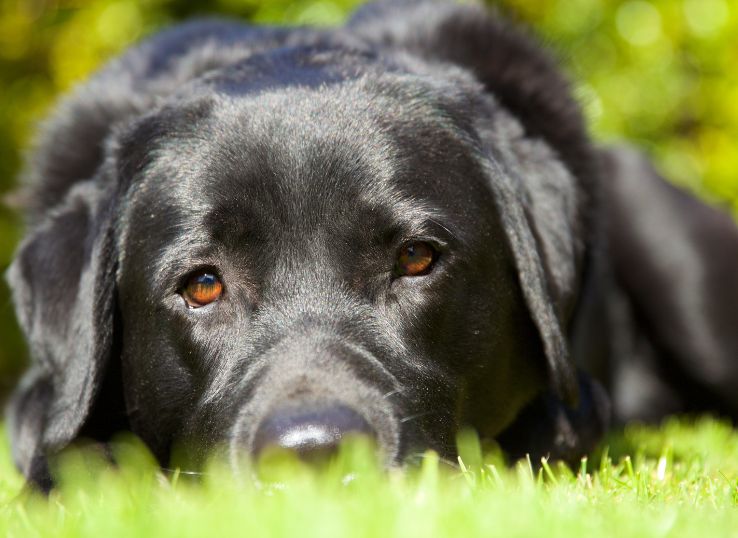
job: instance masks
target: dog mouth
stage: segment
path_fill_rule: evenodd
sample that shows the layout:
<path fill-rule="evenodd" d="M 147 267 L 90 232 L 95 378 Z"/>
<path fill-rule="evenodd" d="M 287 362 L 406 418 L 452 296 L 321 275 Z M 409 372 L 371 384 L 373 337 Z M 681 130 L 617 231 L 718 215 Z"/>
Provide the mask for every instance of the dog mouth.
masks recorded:
<path fill-rule="evenodd" d="M 429 362 L 407 356 L 367 338 L 359 339 L 324 326 L 313 325 L 298 331 L 284 331 L 260 345 L 252 347 L 254 352 L 228 362 L 234 365 L 226 377 L 213 378 L 203 390 L 197 410 L 175 441 L 177 461 L 189 469 L 202 469 L 213 456 L 227 464 L 236 475 L 244 477 L 273 453 L 285 453 L 310 465 L 322 467 L 324 463 L 344 458 L 343 445 L 364 445 L 360 450 L 375 454 L 377 464 L 388 469 L 403 466 L 408 460 L 431 448 L 445 457 L 454 435 L 454 383 L 437 383 L 444 378 L 424 364 Z"/>
<path fill-rule="evenodd" d="M 260 403 L 258 396 L 243 407 L 231 432 L 229 447 L 229 462 L 237 474 L 244 467 L 267 461 L 273 454 L 286 454 L 309 465 L 321 468 L 341 455 L 344 446 L 356 443 L 370 447 L 374 454 L 378 465 L 387 469 L 395 468 L 418 462 L 425 451 L 431 449 L 444 458 L 451 458 L 455 448 L 453 444 L 453 421 L 444 419 L 444 412 L 436 408 L 424 409 L 414 404 L 413 398 L 400 388 L 382 392 L 355 379 L 345 380 L 330 375 L 330 390 L 316 383 L 311 390 L 306 390 L 305 385 L 310 380 L 300 379 L 303 388 L 295 392 L 300 395 L 290 398 L 274 397 L 270 403 Z M 436 426 L 440 423 L 445 425 L 446 436 Z"/>
<path fill-rule="evenodd" d="M 244 478 L 251 472 L 251 477 L 260 480 L 260 470 L 273 462 L 298 460 L 303 464 L 318 470 L 327 469 L 333 464 L 344 465 L 353 460 L 356 454 L 374 461 L 375 465 L 386 470 L 417 466 L 429 449 L 433 451 L 445 462 L 455 461 L 454 432 L 449 429 L 449 436 L 440 435 L 429 426 L 442 413 L 432 410 L 404 413 L 395 407 L 379 405 L 385 399 L 380 394 L 376 405 L 362 408 L 353 403 L 331 399 L 309 399 L 283 404 L 272 409 L 259 419 L 247 410 L 242 414 L 229 447 L 228 462 L 234 475 Z"/>

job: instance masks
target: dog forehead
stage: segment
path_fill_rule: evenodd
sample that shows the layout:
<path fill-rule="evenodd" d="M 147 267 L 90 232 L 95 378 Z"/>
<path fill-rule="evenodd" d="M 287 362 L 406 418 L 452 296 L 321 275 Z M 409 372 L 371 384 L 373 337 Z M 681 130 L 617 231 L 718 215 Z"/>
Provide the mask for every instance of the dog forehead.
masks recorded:
<path fill-rule="evenodd" d="M 410 81 L 361 79 L 315 88 L 289 87 L 240 96 L 226 95 L 209 96 L 207 113 L 193 116 L 188 106 L 168 113 L 178 118 L 164 122 L 177 127 L 165 128 L 150 152 L 152 156 L 133 194 L 131 203 L 156 221 L 179 216 L 191 223 L 193 215 L 204 217 L 217 208 L 249 207 L 263 217 L 293 215 L 303 226 L 310 217 L 323 218 L 348 212 L 360 214 L 391 206 L 414 207 L 420 213 L 424 205 L 440 210 L 447 206 L 462 205 L 465 213 L 478 200 L 482 182 L 469 186 L 476 165 L 463 124 L 463 115 L 423 86 Z M 151 200 L 158 200 L 164 211 L 150 212 Z"/>

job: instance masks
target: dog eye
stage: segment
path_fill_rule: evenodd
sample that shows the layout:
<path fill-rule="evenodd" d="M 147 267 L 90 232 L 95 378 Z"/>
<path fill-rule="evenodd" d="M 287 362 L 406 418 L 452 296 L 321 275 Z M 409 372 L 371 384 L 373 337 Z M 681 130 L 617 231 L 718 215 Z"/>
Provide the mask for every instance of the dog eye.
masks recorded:
<path fill-rule="evenodd" d="M 429 273 L 436 258 L 436 251 L 430 244 L 423 242 L 412 242 L 403 246 L 399 252 L 395 266 L 395 276 L 421 276 Z"/>
<path fill-rule="evenodd" d="M 221 296 L 223 289 L 223 285 L 217 276 L 212 273 L 206 272 L 200 272 L 190 276 L 181 294 L 184 299 L 190 308 L 198 308 L 214 302 Z"/>

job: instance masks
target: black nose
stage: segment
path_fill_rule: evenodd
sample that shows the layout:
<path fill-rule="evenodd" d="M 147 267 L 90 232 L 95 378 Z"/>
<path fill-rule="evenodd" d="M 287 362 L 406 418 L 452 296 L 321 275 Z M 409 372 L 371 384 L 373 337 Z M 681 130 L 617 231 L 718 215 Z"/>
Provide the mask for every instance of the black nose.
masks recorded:
<path fill-rule="evenodd" d="M 256 431 L 253 443 L 253 455 L 257 458 L 268 447 L 278 447 L 294 451 L 302 460 L 312 463 L 326 460 L 335 454 L 342 439 L 348 435 L 364 435 L 375 437 L 375 432 L 363 417 L 347 406 L 336 404 L 329 405 L 283 408 L 273 412 L 263 420 Z"/>

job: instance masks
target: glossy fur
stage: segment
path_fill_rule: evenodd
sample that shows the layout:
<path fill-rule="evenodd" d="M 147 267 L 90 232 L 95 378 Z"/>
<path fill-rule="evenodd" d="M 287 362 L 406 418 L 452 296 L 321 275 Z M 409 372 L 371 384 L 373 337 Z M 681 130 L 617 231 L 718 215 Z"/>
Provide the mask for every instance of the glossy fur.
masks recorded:
<path fill-rule="evenodd" d="M 48 486 L 47 457 L 81 436 L 103 441 L 120 429 L 137 433 L 166 465 L 172 449 L 181 447 L 188 465 L 196 466 L 206 453 L 222 447 L 235 462 L 253 449 L 257 427 L 276 409 L 334 402 L 354 410 L 373 429 L 388 464 L 398 464 L 427 447 L 453 457 L 455 433 L 465 425 L 499 441 L 513 456 L 530 452 L 571 459 L 589 450 L 607 427 L 611 410 L 605 392 L 584 370 L 597 373 L 616 397 L 615 408 L 624 418 L 648 413 L 662 389 L 627 378 L 634 364 L 684 373 L 669 394 L 703 394 L 698 406 L 738 414 L 735 392 L 738 306 L 738 234 L 730 219 L 667 186 L 629 150 L 600 150 L 589 142 L 579 111 L 557 66 L 533 40 L 481 7 L 410 1 L 374 4 L 361 9 L 345 27 L 331 30 L 256 28 L 233 22 L 209 21 L 186 24 L 161 33 L 119 57 L 66 99 L 45 127 L 26 174 L 29 229 L 8 276 L 34 361 L 10 405 L 15 461 L 29 479 Z M 429 275 L 397 278 L 391 271 L 400 247 L 413 239 L 432 243 L 440 255 Z M 202 268 L 216 272 L 225 286 L 221 299 L 197 310 L 188 309 L 179 292 L 190 274 Z M 681 245 L 673 264 L 666 244 Z"/>

